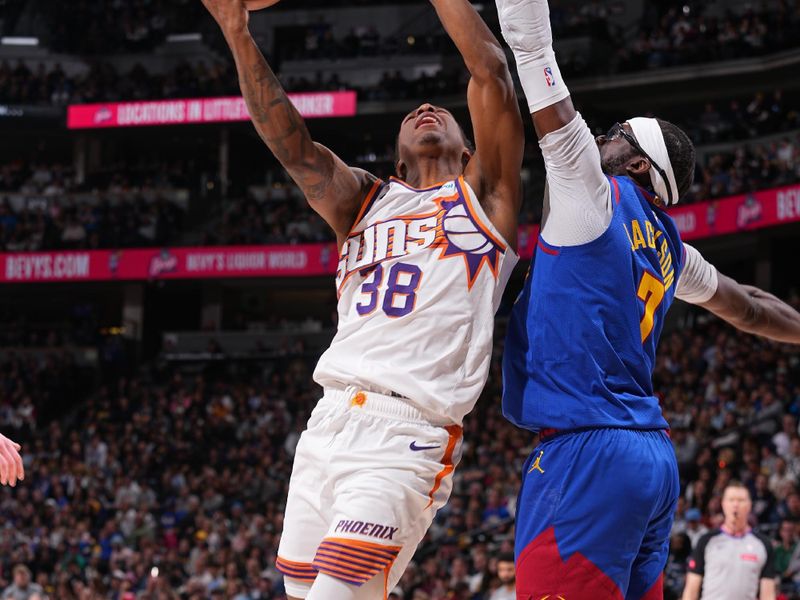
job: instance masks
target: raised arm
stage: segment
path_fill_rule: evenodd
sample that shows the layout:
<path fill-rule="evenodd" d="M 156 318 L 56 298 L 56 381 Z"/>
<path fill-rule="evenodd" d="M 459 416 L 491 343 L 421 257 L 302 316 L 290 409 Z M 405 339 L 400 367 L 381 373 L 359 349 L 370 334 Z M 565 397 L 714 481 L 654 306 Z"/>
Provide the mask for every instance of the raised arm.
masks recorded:
<path fill-rule="evenodd" d="M 575 119 L 576 113 L 569 92 L 558 67 L 553 49 L 553 41 L 550 19 L 548 0 L 497 0 L 498 12 L 503 35 L 515 55 L 518 74 L 525 92 L 539 140 L 550 133 L 560 129 Z"/>
<path fill-rule="evenodd" d="M 362 201 L 375 181 L 373 176 L 364 171 L 348 167 L 329 149 L 313 141 L 301 116 L 293 105 L 250 34 L 248 27 L 248 12 L 241 0 L 201 0 L 218 23 L 232 52 L 237 69 L 241 89 L 254 125 L 259 135 L 303 192 L 312 208 L 321 215 L 337 234 L 340 244 L 349 232 L 357 215 Z"/>
<path fill-rule="evenodd" d="M 547 171 L 547 189 L 541 234 L 546 242 L 559 246 L 576 246 L 596 240 L 607 228 L 613 212 L 609 183 L 602 169 L 600 153 L 594 137 L 584 120 L 576 113 L 566 85 L 561 76 L 552 47 L 548 0 L 496 0 L 503 35 L 514 54 L 518 73 L 533 119 Z"/>
<path fill-rule="evenodd" d="M 520 172 L 524 149 L 524 131 L 513 82 L 502 47 L 468 0 L 431 0 L 444 27 L 458 49 L 471 76 L 468 89 L 468 104 L 474 132 L 476 150 L 465 171 L 466 179 L 476 191 L 494 225 L 512 245 L 516 245 L 518 215 L 521 203 Z"/>

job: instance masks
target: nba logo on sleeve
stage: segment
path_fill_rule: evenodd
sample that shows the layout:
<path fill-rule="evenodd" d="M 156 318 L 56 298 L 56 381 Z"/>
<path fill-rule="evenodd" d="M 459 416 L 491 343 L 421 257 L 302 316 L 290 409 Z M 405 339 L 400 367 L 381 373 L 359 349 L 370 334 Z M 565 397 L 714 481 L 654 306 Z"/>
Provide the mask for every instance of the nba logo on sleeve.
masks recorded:
<path fill-rule="evenodd" d="M 544 73 L 545 79 L 548 87 L 554 87 L 556 84 L 555 77 L 554 79 L 552 68 L 550 67 L 544 67 Z"/>

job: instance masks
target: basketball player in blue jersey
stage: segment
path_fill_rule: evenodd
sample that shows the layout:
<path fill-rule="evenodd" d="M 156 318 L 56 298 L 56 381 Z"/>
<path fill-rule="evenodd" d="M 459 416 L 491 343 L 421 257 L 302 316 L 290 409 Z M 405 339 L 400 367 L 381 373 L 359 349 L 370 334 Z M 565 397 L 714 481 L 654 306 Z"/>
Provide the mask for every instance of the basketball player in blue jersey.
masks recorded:
<path fill-rule="evenodd" d="M 800 315 L 775 297 L 719 274 L 695 249 L 683 243 L 665 207 L 677 203 L 691 185 L 696 156 L 689 138 L 676 126 L 658 119 L 635 118 L 614 126 L 595 141 L 583 119 L 576 112 L 555 61 L 547 0 L 497 0 L 502 31 L 515 56 L 547 170 L 547 187 L 541 235 L 533 267 L 512 314 L 504 355 L 504 415 L 516 425 L 539 433 L 540 439 L 525 468 L 517 511 L 516 538 L 517 598 L 540 600 L 662 599 L 662 576 L 679 488 L 677 463 L 651 379 L 657 344 L 668 308 L 676 297 L 702 306 L 742 330 L 783 342 L 800 343 Z"/>
<path fill-rule="evenodd" d="M 384 600 L 400 578 L 438 510 L 447 501 L 461 450 L 461 422 L 476 402 L 488 376 L 495 314 L 508 278 L 517 260 L 516 245 L 524 135 L 519 107 L 502 47 L 467 0 L 431 0 L 433 6 L 471 73 L 466 95 L 475 137 L 474 150 L 450 112 L 424 103 L 403 118 L 398 137 L 397 177 L 385 182 L 362 170 L 348 167 L 331 151 L 315 142 L 248 32 L 248 14 L 241 0 L 202 0 L 222 29 L 234 57 L 243 94 L 257 131 L 306 196 L 309 203 L 335 230 L 340 250 L 337 273 L 338 321 L 337 334 L 315 369 L 314 378 L 325 390 L 297 444 L 276 565 L 283 574 L 287 597 L 315 600 Z"/>

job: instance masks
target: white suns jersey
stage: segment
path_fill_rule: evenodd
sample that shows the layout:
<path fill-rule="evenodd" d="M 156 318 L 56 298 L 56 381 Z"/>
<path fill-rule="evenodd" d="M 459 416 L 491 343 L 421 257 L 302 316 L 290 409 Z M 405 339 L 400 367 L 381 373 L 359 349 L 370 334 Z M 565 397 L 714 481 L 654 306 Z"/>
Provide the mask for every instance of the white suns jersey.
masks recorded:
<path fill-rule="evenodd" d="M 436 424 L 459 423 L 472 409 L 487 380 L 491 357 L 494 319 L 503 291 L 518 258 L 488 219 L 468 184 L 462 177 L 428 189 L 414 189 L 397 179 L 375 184 L 341 250 L 336 279 L 338 294 L 338 331 L 329 349 L 322 355 L 314 374 L 314 380 L 324 387 L 342 388 L 352 385 L 376 392 L 395 393 L 408 399 Z"/>

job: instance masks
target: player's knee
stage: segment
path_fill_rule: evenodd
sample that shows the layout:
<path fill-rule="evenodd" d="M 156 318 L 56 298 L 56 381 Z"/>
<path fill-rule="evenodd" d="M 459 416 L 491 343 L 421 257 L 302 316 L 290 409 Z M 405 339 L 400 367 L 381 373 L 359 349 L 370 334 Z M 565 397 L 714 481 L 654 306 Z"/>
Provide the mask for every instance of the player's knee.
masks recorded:
<path fill-rule="evenodd" d="M 303 600 L 307 598 L 312 587 L 312 583 L 286 576 L 284 576 L 284 586 L 288 600 Z"/>

